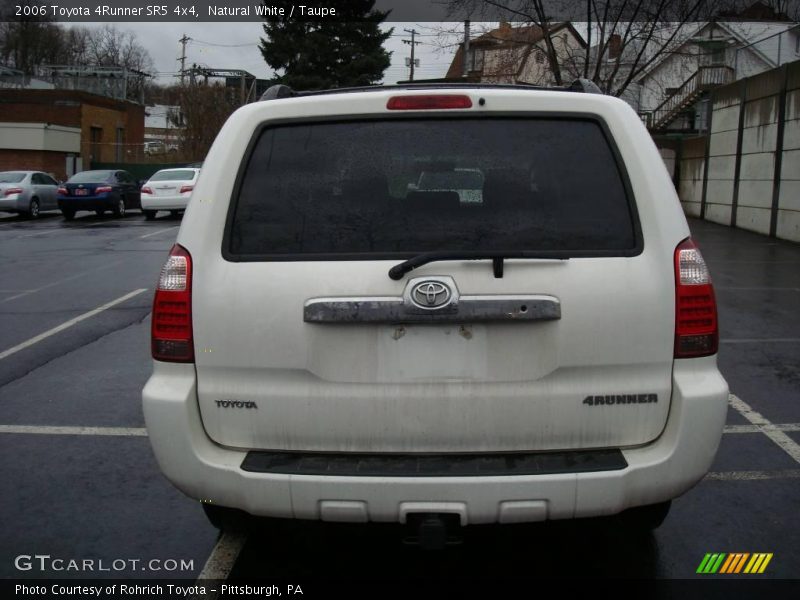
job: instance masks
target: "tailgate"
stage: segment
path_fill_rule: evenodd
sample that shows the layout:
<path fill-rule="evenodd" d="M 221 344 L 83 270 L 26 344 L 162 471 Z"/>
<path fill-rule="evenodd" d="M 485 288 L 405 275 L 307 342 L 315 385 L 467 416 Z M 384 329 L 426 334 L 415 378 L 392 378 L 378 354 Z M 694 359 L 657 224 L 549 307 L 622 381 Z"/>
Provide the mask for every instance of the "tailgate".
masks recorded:
<path fill-rule="evenodd" d="M 222 248 L 188 247 L 194 257 L 193 318 L 199 403 L 207 434 L 222 445 L 254 449 L 371 452 L 464 452 L 603 448 L 645 444 L 660 435 L 669 413 L 674 329 L 674 280 L 672 255 L 644 243 L 628 182 L 603 124 L 593 119 L 500 118 L 471 119 L 376 119 L 357 122 L 284 124 L 259 130 L 233 196 Z M 499 273 L 491 260 L 444 259 L 421 266 L 396 282 L 387 275 L 391 267 L 422 252 L 539 252 L 538 258 L 506 258 Z M 478 173 L 483 187 L 466 200 L 458 189 L 418 190 L 420 173 Z"/>

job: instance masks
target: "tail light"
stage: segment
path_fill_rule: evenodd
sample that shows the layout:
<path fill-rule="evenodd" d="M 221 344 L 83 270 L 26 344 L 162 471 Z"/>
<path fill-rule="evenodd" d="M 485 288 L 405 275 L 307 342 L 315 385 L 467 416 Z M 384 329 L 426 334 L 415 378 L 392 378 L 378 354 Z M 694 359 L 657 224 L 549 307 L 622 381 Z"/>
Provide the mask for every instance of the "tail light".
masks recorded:
<path fill-rule="evenodd" d="M 161 271 L 155 295 L 152 316 L 151 343 L 152 357 L 156 360 L 171 362 L 194 362 L 191 299 L 192 273 L 192 261 L 190 255 L 186 249 L 177 244 L 172 247 L 168 258 Z"/>
<path fill-rule="evenodd" d="M 5 196 L 7 196 L 15 194 L 19 194 L 23 193 L 23 189 L 21 188 L 9 188 L 5 190 L 4 195 Z"/>
<path fill-rule="evenodd" d="M 435 95 L 417 95 L 395 96 L 390 98 L 387 103 L 387 110 L 427 110 L 450 109 L 463 109 L 472 107 L 472 102 L 469 96 L 448 94 L 446 95 L 439 94 Z"/>
<path fill-rule="evenodd" d="M 58 187 L 57 190 L 57 194 L 62 195 L 68 195 L 68 190 L 64 187 Z"/>
<path fill-rule="evenodd" d="M 718 351 L 718 324 L 717 309 L 714 292 L 707 266 L 698 248 L 689 237 L 676 247 L 674 258 L 676 285 L 676 317 L 674 358 L 686 358 L 712 355 Z"/>
<path fill-rule="evenodd" d="M 143 186 L 140 191 L 141 193 L 148 194 L 153 194 L 153 190 L 149 187 L 147 186 Z"/>
<path fill-rule="evenodd" d="M 95 193 L 97 194 L 102 193 L 107 193 L 112 192 L 112 187 L 110 186 L 100 186 L 95 189 Z"/>
<path fill-rule="evenodd" d="M 181 187 L 179 193 L 183 194 L 184 193 L 191 192 L 193 189 L 193 185 L 185 185 Z"/>

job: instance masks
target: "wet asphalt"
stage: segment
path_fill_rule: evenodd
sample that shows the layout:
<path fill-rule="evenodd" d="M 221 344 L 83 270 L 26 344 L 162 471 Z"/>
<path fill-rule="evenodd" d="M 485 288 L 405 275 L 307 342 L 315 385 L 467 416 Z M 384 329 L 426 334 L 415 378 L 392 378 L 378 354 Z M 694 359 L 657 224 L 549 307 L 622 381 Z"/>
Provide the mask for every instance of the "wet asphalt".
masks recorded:
<path fill-rule="evenodd" d="M 123 220 L 84 214 L 67 224 L 56 212 L 31 221 L 0 213 L 0 354 L 117 299 L 114 305 L 0 359 L 0 376 L 0 578 L 158 577 L 196 579 L 218 543 L 217 531 L 208 524 L 199 505 L 174 489 L 160 474 L 144 432 L 139 393 L 149 375 L 149 312 L 157 274 L 176 236 L 180 218 L 162 217 L 150 223 L 134 212 Z M 770 552 L 775 554 L 763 578 L 800 579 L 800 466 L 798 457 L 756 428 L 736 409 L 729 408 L 727 431 L 709 477 L 675 502 L 665 524 L 650 536 L 634 536 L 613 519 L 466 529 L 460 543 L 435 553 L 402 543 L 407 532 L 399 526 L 339 526 L 303 523 L 263 523 L 251 530 L 229 575 L 230 581 L 270 578 L 425 579 L 441 583 L 479 577 L 527 582 L 542 576 L 681 579 L 692 578 L 706 552 Z M 721 328 L 720 367 L 735 394 L 798 445 L 800 431 L 800 245 L 703 222 L 690 221 L 691 230 L 711 268 L 719 305 Z M 20 570 L 18 557 L 37 554 L 66 559 L 92 559 L 107 566 L 120 559 L 185 561 L 186 569 L 158 570 L 129 564 L 106 571 Z M 74 428 L 115 428 L 85 431 L 79 436 Z"/>

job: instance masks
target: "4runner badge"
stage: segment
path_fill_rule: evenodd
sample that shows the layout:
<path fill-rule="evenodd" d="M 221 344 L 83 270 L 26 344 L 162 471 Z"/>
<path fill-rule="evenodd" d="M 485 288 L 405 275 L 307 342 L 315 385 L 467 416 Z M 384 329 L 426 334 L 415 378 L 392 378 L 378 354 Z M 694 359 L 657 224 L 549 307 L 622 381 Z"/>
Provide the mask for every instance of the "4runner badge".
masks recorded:
<path fill-rule="evenodd" d="M 658 399 L 657 394 L 630 394 L 626 395 L 600 395 L 588 396 L 583 400 L 583 404 L 590 406 L 609 405 L 639 404 L 646 403 L 657 403 Z"/>
<path fill-rule="evenodd" d="M 224 400 L 216 400 L 216 406 L 223 408 L 236 408 L 257 409 L 258 407 L 254 401 L 246 401 Z"/>

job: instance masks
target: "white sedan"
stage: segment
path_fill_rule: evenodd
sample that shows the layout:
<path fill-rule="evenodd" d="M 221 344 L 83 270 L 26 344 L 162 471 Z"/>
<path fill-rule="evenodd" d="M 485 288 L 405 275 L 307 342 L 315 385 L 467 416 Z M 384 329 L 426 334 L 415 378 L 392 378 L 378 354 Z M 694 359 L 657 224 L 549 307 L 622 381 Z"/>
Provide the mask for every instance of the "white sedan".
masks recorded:
<path fill-rule="evenodd" d="M 153 220 L 159 210 L 167 210 L 174 214 L 185 210 L 191 197 L 194 187 L 200 172 L 200 168 L 177 168 L 157 171 L 141 188 L 141 201 L 142 209 L 147 220 Z"/>

